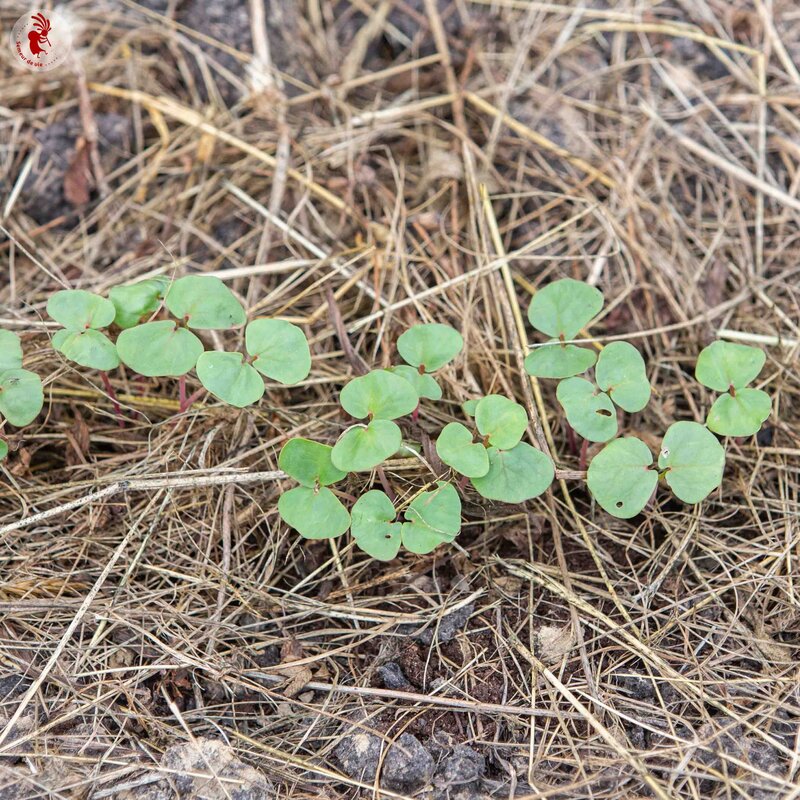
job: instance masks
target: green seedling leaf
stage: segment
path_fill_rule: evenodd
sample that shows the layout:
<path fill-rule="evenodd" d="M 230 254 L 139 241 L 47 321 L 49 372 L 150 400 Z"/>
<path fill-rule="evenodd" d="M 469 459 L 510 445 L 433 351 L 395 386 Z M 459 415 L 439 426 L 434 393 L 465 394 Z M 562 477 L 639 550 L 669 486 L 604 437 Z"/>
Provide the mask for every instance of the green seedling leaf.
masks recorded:
<path fill-rule="evenodd" d="M 55 349 L 73 362 L 88 368 L 109 371 L 119 366 L 120 360 L 115 346 L 106 335 L 97 330 L 92 329 L 76 330 L 63 329 L 56 332 L 53 337 L 52 344 Z"/>
<path fill-rule="evenodd" d="M 247 327 L 245 335 L 245 344 L 247 352 L 254 357 L 253 366 L 267 377 L 286 385 L 298 383 L 307 377 L 311 368 L 311 357 L 308 343 L 302 329 L 284 320 L 272 319 L 258 319 L 251 322 Z"/>
<path fill-rule="evenodd" d="M 122 362 L 139 374 L 149 377 L 178 377 L 187 373 L 193 368 L 204 349 L 201 341 L 189 330 L 178 327 L 174 321 L 165 320 L 146 323 L 121 332 L 117 341 L 117 351 Z"/>
<path fill-rule="evenodd" d="M 599 391 L 587 380 L 577 377 L 573 377 L 560 382 L 557 388 L 557 398 L 565 412 L 569 423 L 575 431 L 589 441 L 604 442 L 613 438 L 617 432 L 617 418 L 613 403 L 605 393 Z"/>
<path fill-rule="evenodd" d="M 521 439 L 527 427 L 528 417 L 524 407 L 502 396 L 496 395 L 488 395 L 480 400 L 476 407 L 475 416 L 476 427 L 482 436 L 486 437 L 488 445 L 505 450 L 513 448 Z"/>
<path fill-rule="evenodd" d="M 574 376 L 582 373 L 594 365 L 597 359 L 595 351 L 585 348 L 570 344 L 563 344 L 556 339 L 542 346 L 535 347 L 525 360 L 524 367 L 528 374 L 538 377 L 559 379 Z"/>
<path fill-rule="evenodd" d="M 419 397 L 434 400 L 440 400 L 442 396 L 442 390 L 434 377 L 427 373 L 422 373 L 410 366 L 404 365 L 400 365 L 389 368 L 391 372 L 403 378 L 409 382 Z"/>
<path fill-rule="evenodd" d="M 465 401 L 461 406 L 462 410 L 466 416 L 470 417 L 474 417 L 476 412 L 477 406 L 482 398 L 475 398 Z"/>
<path fill-rule="evenodd" d="M 340 403 L 346 412 L 358 420 L 369 416 L 379 420 L 392 420 L 410 413 L 418 406 L 419 398 L 410 383 L 403 378 L 387 370 L 373 370 L 367 374 L 353 379 L 344 386 L 340 395 Z"/>
<path fill-rule="evenodd" d="M 456 490 L 451 484 L 439 481 L 435 490 L 422 493 L 414 499 L 404 513 L 406 521 L 402 527 L 402 536 L 403 544 L 408 550 L 417 554 L 427 554 L 441 544 L 452 542 L 460 530 L 461 524 L 461 502 Z"/>
<path fill-rule="evenodd" d="M 22 367 L 23 359 L 22 347 L 19 338 L 12 332 L 4 330 L 0 330 L 0 374 L 5 371 L 11 369 L 18 369 Z"/>
<path fill-rule="evenodd" d="M 619 341 L 607 345 L 600 354 L 595 371 L 595 375 L 598 386 L 608 394 L 616 405 L 628 412 L 638 412 L 645 408 L 650 399 L 651 389 L 646 373 L 644 360 L 638 350 L 627 342 Z"/>
<path fill-rule="evenodd" d="M 761 349 L 745 345 L 727 342 L 719 340 L 704 349 L 698 357 L 695 373 L 696 379 L 702 384 L 717 391 L 726 392 L 732 386 L 736 389 L 744 387 L 756 378 L 764 365 L 766 357 Z"/>
<path fill-rule="evenodd" d="M 483 497 L 508 503 L 520 503 L 538 496 L 544 492 L 552 482 L 555 474 L 553 463 L 545 453 L 521 441 L 513 449 L 505 451 L 490 447 L 488 453 L 490 468 L 485 476 L 471 479 L 472 485 Z"/>
<path fill-rule="evenodd" d="M 709 429 L 718 434 L 726 436 L 748 436 L 757 433 L 765 420 L 769 417 L 771 410 L 771 400 L 768 394 L 761 390 L 750 388 L 738 388 L 734 396 L 728 393 L 723 394 L 714 402 L 707 416 L 706 423 Z"/>
<path fill-rule="evenodd" d="M 298 486 L 282 494 L 278 503 L 278 510 L 282 519 L 306 539 L 323 539 L 336 537 L 344 533 L 350 525 L 350 515 L 344 506 L 330 489 L 323 487 L 315 490 L 304 486 Z"/>
<path fill-rule="evenodd" d="M 253 367 L 245 362 L 242 353 L 210 351 L 201 353 L 196 364 L 196 372 L 203 386 L 222 401 L 239 408 L 258 402 L 265 392 L 264 380 Z"/>
<path fill-rule="evenodd" d="M 112 288 L 109 293 L 109 297 L 115 308 L 114 322 L 119 328 L 126 329 L 136 326 L 145 317 L 152 315 L 159 307 L 169 282 L 166 278 L 158 277 L 141 281 L 136 283 Z"/>
<path fill-rule="evenodd" d="M 96 329 L 108 326 L 113 322 L 116 310 L 112 302 L 98 295 L 82 290 L 62 290 L 53 294 L 47 302 L 47 313 L 55 320 L 69 330 L 82 330 L 92 328 Z"/>
<path fill-rule="evenodd" d="M 486 448 L 480 443 L 473 443 L 473 433 L 462 424 L 454 422 L 445 426 L 436 442 L 436 450 L 441 460 L 461 474 L 471 478 L 484 476 L 489 469 L 489 460 Z"/>
<path fill-rule="evenodd" d="M 658 473 L 651 468 L 653 460 L 652 454 L 644 442 L 634 437 L 623 437 L 610 442 L 591 461 L 587 474 L 587 483 L 590 491 L 600 506 L 611 515 L 624 519 L 631 518 L 642 511 L 656 487 L 658 480 Z"/>
<path fill-rule="evenodd" d="M 20 427 L 27 425 L 34 420 L 41 410 L 43 405 L 43 390 L 41 380 L 37 374 L 23 369 L 10 369 L 0 375 L 0 412 L 10 424 Z"/>
<path fill-rule="evenodd" d="M 663 439 L 661 452 L 658 459 L 659 470 L 666 470 L 665 477 L 666 481 L 678 498 L 687 503 L 694 504 L 702 500 L 721 484 L 725 462 L 725 451 L 717 439 L 706 427 L 695 422 L 680 421 L 672 424 L 668 429 Z"/>
<path fill-rule="evenodd" d="M 402 441 L 402 435 L 399 427 L 389 420 L 375 419 L 365 426 L 359 425 L 351 428 L 344 433 L 333 447 L 332 454 L 332 463 L 339 469 L 349 472 L 368 471 L 382 463 L 400 448 Z"/>
<path fill-rule="evenodd" d="M 186 322 L 189 327 L 197 329 L 227 329 L 246 323 L 246 314 L 242 306 L 227 286 L 219 279 L 212 276 L 193 275 L 178 279 L 168 289 L 165 299 L 166 306 L 173 315 Z"/>
<path fill-rule="evenodd" d="M 370 490 L 357 500 L 351 511 L 351 533 L 359 547 L 370 556 L 378 560 L 387 561 L 395 558 L 400 548 L 403 525 L 394 521 L 396 517 L 396 511 L 390 499 L 384 492 L 377 490 Z"/>
<path fill-rule="evenodd" d="M 333 465 L 331 458 L 333 447 L 303 438 L 293 438 L 288 441 L 281 450 L 278 462 L 279 468 L 306 487 L 313 488 L 318 485 L 324 486 L 340 481 L 348 474 Z"/>
<path fill-rule="evenodd" d="M 397 344 L 398 352 L 406 363 L 417 368 L 421 367 L 427 372 L 432 372 L 442 367 L 456 357 L 463 347 L 464 342 L 461 334 L 450 326 L 436 323 L 415 325 L 403 333 L 398 339 Z"/>
<path fill-rule="evenodd" d="M 551 337 L 567 339 L 573 339 L 601 309 L 603 304 L 603 296 L 600 291 L 584 282 L 566 278 L 548 284 L 533 295 L 528 311 L 529 320 L 533 327 Z"/>
<path fill-rule="evenodd" d="M 4 460 L 7 456 L 9 451 L 8 444 L 4 440 L 0 440 L 0 461 Z"/>

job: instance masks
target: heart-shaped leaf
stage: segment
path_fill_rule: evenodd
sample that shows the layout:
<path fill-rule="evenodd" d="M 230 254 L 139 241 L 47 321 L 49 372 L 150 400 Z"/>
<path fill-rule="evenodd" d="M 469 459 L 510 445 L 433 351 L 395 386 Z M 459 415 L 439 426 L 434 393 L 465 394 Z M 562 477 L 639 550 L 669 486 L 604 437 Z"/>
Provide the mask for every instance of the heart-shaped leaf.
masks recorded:
<path fill-rule="evenodd" d="M 113 322 L 116 310 L 112 302 L 100 296 L 83 290 L 61 290 L 53 294 L 47 302 L 47 313 L 60 324 L 70 330 L 96 329 L 108 326 Z"/>
<path fill-rule="evenodd" d="M 461 474 L 471 478 L 484 476 L 489 471 L 489 458 L 485 447 L 480 443 L 473 443 L 473 433 L 460 423 L 454 422 L 445 426 L 436 442 L 436 451 L 443 463 L 451 467 Z"/>
<path fill-rule="evenodd" d="M 435 490 L 421 493 L 410 504 L 403 514 L 406 520 L 402 527 L 402 536 L 403 544 L 409 551 L 419 554 L 429 553 L 439 545 L 453 541 L 461 526 L 461 502 L 456 490 L 451 484 L 439 481 Z"/>
<path fill-rule="evenodd" d="M 143 318 L 151 315 L 158 309 L 169 283 L 168 279 L 160 277 L 140 281 L 136 283 L 112 288 L 109 293 L 109 297 L 115 308 L 115 314 L 114 321 L 117 326 L 123 329 L 131 328 L 138 324 Z"/>
<path fill-rule="evenodd" d="M 305 538 L 312 539 L 323 539 L 336 537 L 344 533 L 350 527 L 350 515 L 347 510 L 331 490 L 325 487 L 314 489 L 303 486 L 298 486 L 282 494 L 278 503 L 278 510 L 282 519 Z"/>
<path fill-rule="evenodd" d="M 595 371 L 595 375 L 598 386 L 608 394 L 616 405 L 631 413 L 640 411 L 645 408 L 650 399 L 651 389 L 646 373 L 644 360 L 638 350 L 627 342 L 619 341 L 607 345 L 600 354 Z"/>
<path fill-rule="evenodd" d="M 596 351 L 570 344 L 563 344 L 556 339 L 551 341 L 544 345 L 535 347 L 525 360 L 524 365 L 526 372 L 533 376 L 544 378 L 565 378 L 581 374 L 594 365 L 597 359 Z"/>
<path fill-rule="evenodd" d="M 644 442 L 634 437 L 623 437 L 610 442 L 591 461 L 587 474 L 588 488 L 600 506 L 606 511 L 616 517 L 625 519 L 630 518 L 641 512 L 651 496 L 658 482 L 658 473 L 651 468 L 653 460 L 652 454 Z"/>
<path fill-rule="evenodd" d="M 476 407 L 475 416 L 476 426 L 481 435 L 487 438 L 488 444 L 499 449 L 507 450 L 513 448 L 521 439 L 527 427 L 528 417 L 524 407 L 501 395 L 488 395 L 480 400 Z"/>
<path fill-rule="evenodd" d="M 325 486 L 341 480 L 346 477 L 347 473 L 335 467 L 331 461 L 333 447 L 303 438 L 293 438 L 288 441 L 281 450 L 278 463 L 279 467 L 302 485 L 312 488 L 318 485 Z"/>
<path fill-rule="evenodd" d="M 332 451 L 332 463 L 340 470 L 357 472 L 371 470 L 395 453 L 401 447 L 402 437 L 400 429 L 396 424 L 387 420 L 375 419 L 365 426 L 355 426 L 346 431 L 335 444 Z"/>
<path fill-rule="evenodd" d="M 201 341 L 189 330 L 178 327 L 174 321 L 165 320 L 147 323 L 122 331 L 117 340 L 117 351 L 122 362 L 139 374 L 149 377 L 158 377 L 167 376 L 178 377 L 187 373 L 193 368 L 204 349 Z"/>
<path fill-rule="evenodd" d="M 285 385 L 295 384 L 303 380 L 308 376 L 311 366 L 311 357 L 308 343 L 302 329 L 284 320 L 272 319 L 257 319 L 248 324 L 245 335 L 246 352 L 255 357 L 252 365 L 264 375 Z"/>
<path fill-rule="evenodd" d="M 239 408 L 258 402 L 265 392 L 264 380 L 253 367 L 245 362 L 241 353 L 231 352 L 208 351 L 201 353 L 196 364 L 196 370 L 198 377 L 205 388 L 222 401 Z"/>
<path fill-rule="evenodd" d="M 396 511 L 390 499 L 384 492 L 377 490 L 370 490 L 358 499 L 351 510 L 351 534 L 360 548 L 369 555 L 378 560 L 387 561 L 395 558 L 400 548 L 403 525 L 394 521 L 396 516 Z"/>
<path fill-rule="evenodd" d="M 369 416 L 379 420 L 392 420 L 410 413 L 418 406 L 419 398 L 410 383 L 402 377 L 386 370 L 374 370 L 363 376 L 355 378 L 345 385 L 340 395 L 340 404 L 348 414 L 360 420 Z"/>
<path fill-rule="evenodd" d="M 617 434 L 617 417 L 613 404 L 607 394 L 597 391 L 592 383 L 582 378 L 574 377 L 560 382 L 557 388 L 557 398 L 565 412 L 569 423 L 575 431 L 589 441 L 602 442 L 612 439 Z"/>
<path fill-rule="evenodd" d="M 706 427 L 695 422 L 679 421 L 669 427 L 664 437 L 658 461 L 659 469 L 666 470 L 665 477 L 666 481 L 678 498 L 687 503 L 694 504 L 702 500 L 722 483 L 725 460 L 725 452 L 719 441 Z"/>
<path fill-rule="evenodd" d="M 170 312 L 179 319 L 184 320 L 189 327 L 197 329 L 228 329 L 245 323 L 246 315 L 242 306 L 227 286 L 219 279 L 213 276 L 191 275 L 179 279 L 170 286 L 166 294 L 165 303 Z"/>
<path fill-rule="evenodd" d="M 735 397 L 728 393 L 720 395 L 710 409 L 706 421 L 708 428 L 715 433 L 726 436 L 748 436 L 757 433 L 771 412 L 771 400 L 768 394 L 761 390 L 750 388 L 741 388 L 736 390 Z"/>
<path fill-rule="evenodd" d="M 37 374 L 23 369 L 13 369 L 3 372 L 0 376 L 0 414 L 6 418 L 9 423 L 18 427 L 22 427 L 32 422 L 42 409 L 43 403 L 43 390 L 41 380 Z"/>
<path fill-rule="evenodd" d="M 508 503 L 520 503 L 539 496 L 551 485 L 555 474 L 553 464 L 547 454 L 521 441 L 513 449 L 505 451 L 490 447 L 488 454 L 490 465 L 489 470 L 485 476 L 471 479 L 472 485 L 483 497 Z"/>
<path fill-rule="evenodd" d="M 536 292 L 533 296 L 528 311 L 529 320 L 533 327 L 551 337 L 567 339 L 573 339 L 601 309 L 603 304 L 603 295 L 599 290 L 583 282 L 567 278 L 552 282 Z"/>
<path fill-rule="evenodd" d="M 9 451 L 7 442 L 0 439 L 0 461 L 4 460 L 7 456 Z"/>
<path fill-rule="evenodd" d="M 717 391 L 726 392 L 732 386 L 736 389 L 744 387 L 756 378 L 764 365 L 766 357 L 764 352 L 759 348 L 720 340 L 713 343 L 704 349 L 698 357 L 695 373 L 696 379 L 702 384 Z"/>
<path fill-rule="evenodd" d="M 52 344 L 56 350 L 72 361 L 84 367 L 106 371 L 112 370 L 119 366 L 120 360 L 115 346 L 108 337 L 99 331 L 93 329 L 75 330 L 63 329 L 56 332 L 53 337 Z"/>
<path fill-rule="evenodd" d="M 414 325 L 399 337 L 397 343 L 398 352 L 406 363 L 414 367 L 423 367 L 426 372 L 432 372 L 442 367 L 453 359 L 462 350 L 464 342 L 461 334 L 450 326 L 436 323 Z"/>
<path fill-rule="evenodd" d="M 5 371 L 11 369 L 17 369 L 21 368 L 23 361 L 23 355 L 20 341 L 16 334 L 12 332 L 4 330 L 0 330 L 0 374 Z"/>
<path fill-rule="evenodd" d="M 422 373 L 410 366 L 404 365 L 400 365 L 389 368 L 391 372 L 407 380 L 412 386 L 419 397 L 434 400 L 439 400 L 442 396 L 442 390 L 434 377 L 427 373 Z"/>

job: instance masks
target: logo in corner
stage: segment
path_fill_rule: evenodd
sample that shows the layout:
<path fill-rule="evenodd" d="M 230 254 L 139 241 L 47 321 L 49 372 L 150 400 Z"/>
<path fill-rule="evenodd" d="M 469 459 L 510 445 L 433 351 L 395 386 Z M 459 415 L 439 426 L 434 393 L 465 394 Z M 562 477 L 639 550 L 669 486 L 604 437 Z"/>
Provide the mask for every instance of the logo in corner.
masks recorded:
<path fill-rule="evenodd" d="M 31 71 L 48 71 L 56 68 L 68 58 L 72 45 L 72 36 L 68 23 L 60 14 L 50 12 L 46 15 L 39 10 L 22 16 L 12 28 L 11 46 L 18 63 Z"/>

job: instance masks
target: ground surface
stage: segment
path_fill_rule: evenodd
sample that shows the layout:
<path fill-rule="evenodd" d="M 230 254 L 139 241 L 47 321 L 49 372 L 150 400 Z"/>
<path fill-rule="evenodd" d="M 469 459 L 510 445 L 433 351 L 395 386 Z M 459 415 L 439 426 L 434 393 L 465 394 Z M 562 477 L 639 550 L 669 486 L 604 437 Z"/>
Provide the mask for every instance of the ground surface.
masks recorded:
<path fill-rule="evenodd" d="M 280 3 L 275 0 L 77 0 L 66 5 L 74 20 L 80 67 L 40 76 L 15 71 L 4 39 L 0 88 L 0 322 L 23 335 L 27 365 L 46 379 L 46 411 L 25 431 L 10 431 L 12 450 L 0 477 L 0 797 L 313 798 L 420 796 L 426 798 L 797 798 L 800 775 L 800 557 L 798 387 L 800 120 L 800 14 L 792 0 L 555 4 L 517 0 L 353 0 Z M 662 490 L 649 512 L 624 523 L 595 508 L 577 479 L 520 508 L 490 503 L 464 492 L 464 528 L 454 549 L 377 565 L 348 542 L 304 542 L 278 520 L 275 501 L 286 482 L 252 475 L 275 470 L 279 447 L 293 434 L 332 442 L 347 423 L 335 401 L 362 358 L 370 367 L 393 363 L 397 335 L 414 321 L 443 321 L 464 331 L 466 351 L 444 374 L 445 402 L 422 408 L 420 439 L 460 416 L 459 402 L 491 390 L 527 399 L 513 308 L 525 308 L 534 287 L 564 274 L 590 280 L 604 291 L 608 309 L 593 332 L 600 338 L 629 334 L 646 357 L 655 395 L 647 411 L 621 420 L 655 450 L 671 420 L 703 419 L 711 397 L 692 380 L 695 355 L 723 329 L 772 337 L 761 382 L 774 398 L 774 413 L 758 437 L 730 441 L 724 486 L 699 507 L 683 506 Z M 120 430 L 99 379 L 52 356 L 44 307 L 49 292 L 66 285 L 100 291 L 142 275 L 222 274 L 254 315 L 281 315 L 303 325 L 315 354 L 311 378 L 292 391 L 274 387 L 256 409 L 239 412 L 205 399 L 176 421 L 175 382 L 112 377 L 129 422 Z M 551 430 L 559 468 L 580 468 L 549 382 L 544 382 L 544 427 Z M 424 472 L 417 461 L 392 463 L 386 476 L 401 493 Z M 4 36 L 27 5 L 6 1 L 0 11 Z M 367 488 L 363 475 L 343 488 L 351 494 Z"/>

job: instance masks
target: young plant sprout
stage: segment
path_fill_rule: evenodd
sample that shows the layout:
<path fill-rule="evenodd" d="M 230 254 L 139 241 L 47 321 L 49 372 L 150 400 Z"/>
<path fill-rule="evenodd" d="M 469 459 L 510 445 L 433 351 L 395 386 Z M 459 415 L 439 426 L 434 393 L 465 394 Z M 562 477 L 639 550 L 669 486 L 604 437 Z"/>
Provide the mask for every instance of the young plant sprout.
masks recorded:
<path fill-rule="evenodd" d="M 119 366 L 120 358 L 115 345 L 101 329 L 109 327 L 115 320 L 117 310 L 113 302 L 96 294 L 81 290 L 61 290 L 52 295 L 47 304 L 47 312 L 57 322 L 64 327 L 53 335 L 52 347 L 79 366 L 99 370 L 104 387 L 112 402 L 120 426 L 124 425 L 121 407 L 107 373 Z"/>
<path fill-rule="evenodd" d="M 42 409 L 44 397 L 41 380 L 37 374 L 22 368 L 23 356 L 20 340 L 13 332 L 0 330 L 0 416 L 11 425 L 22 427 L 31 423 Z M 8 452 L 8 443 L 0 438 L 0 460 L 4 459 Z"/>
<path fill-rule="evenodd" d="M 721 485 L 725 463 L 725 450 L 717 439 L 706 427 L 695 422 L 681 421 L 672 424 L 668 429 L 662 441 L 662 447 L 658 460 L 658 466 L 663 472 L 666 481 L 678 498 L 689 504 L 699 503 L 715 489 Z"/>
<path fill-rule="evenodd" d="M 700 383 L 718 392 L 724 392 L 713 404 L 707 416 L 706 423 L 710 430 L 724 436 L 747 436 L 757 433 L 771 412 L 771 399 L 762 389 L 744 388 L 757 377 L 766 361 L 764 351 L 754 347 L 722 341 L 716 341 L 701 352 L 696 365 L 695 377 Z"/>
<path fill-rule="evenodd" d="M 623 437 L 610 442 L 591 461 L 587 474 L 587 485 L 594 498 L 602 508 L 612 515 L 624 519 L 632 517 L 641 512 L 655 491 L 658 481 L 658 472 L 652 469 L 653 457 L 646 443 L 635 437 Z"/>

